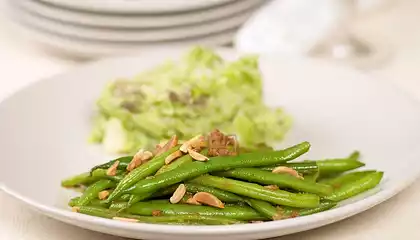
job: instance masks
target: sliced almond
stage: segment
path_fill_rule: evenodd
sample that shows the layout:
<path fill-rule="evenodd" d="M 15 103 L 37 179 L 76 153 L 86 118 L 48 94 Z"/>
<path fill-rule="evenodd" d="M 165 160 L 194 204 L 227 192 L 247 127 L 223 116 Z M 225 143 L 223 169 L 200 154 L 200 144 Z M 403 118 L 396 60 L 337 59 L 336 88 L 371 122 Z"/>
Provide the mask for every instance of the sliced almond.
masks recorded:
<path fill-rule="evenodd" d="M 279 190 L 279 187 L 276 185 L 268 185 L 263 187 L 270 190 L 274 190 L 272 191 L 276 190 Z"/>
<path fill-rule="evenodd" d="M 109 176 L 115 176 L 116 174 L 117 168 L 120 162 L 118 160 L 116 161 L 107 169 L 106 174 Z"/>
<path fill-rule="evenodd" d="M 198 161 L 208 161 L 209 159 L 209 158 L 193 150 L 189 149 L 188 148 L 188 152 L 190 156 L 194 159 Z"/>
<path fill-rule="evenodd" d="M 180 184 L 177 188 L 173 194 L 170 199 L 170 202 L 174 204 L 180 202 L 185 194 L 186 192 L 186 188 L 184 184 Z"/>
<path fill-rule="evenodd" d="M 110 192 L 106 190 L 102 191 L 98 193 L 98 198 L 101 200 L 103 200 L 107 198 L 110 194 Z"/>
<path fill-rule="evenodd" d="M 116 217 L 111 218 L 114 220 L 115 220 L 127 222 L 139 222 L 139 220 L 130 218 Z"/>
<path fill-rule="evenodd" d="M 189 149 L 192 149 L 195 145 L 196 147 L 199 146 L 204 141 L 204 137 L 202 135 L 198 135 L 185 142 L 181 145 L 180 150 L 185 153 L 187 153 Z"/>
<path fill-rule="evenodd" d="M 80 212 L 80 207 L 74 206 L 76 207 L 72 207 L 72 211 L 75 212 Z"/>
<path fill-rule="evenodd" d="M 202 204 L 198 202 L 192 197 L 190 198 L 188 198 L 186 202 L 187 204 L 196 205 L 200 205 Z"/>
<path fill-rule="evenodd" d="M 280 166 L 275 168 L 271 171 L 274 173 L 284 173 L 289 174 L 297 178 L 302 179 L 304 178 L 295 170 L 291 168 L 284 166 Z"/>
<path fill-rule="evenodd" d="M 209 193 L 205 192 L 197 192 L 193 197 L 194 200 L 200 203 L 211 206 L 219 208 L 224 208 L 224 204 L 215 196 Z"/>
<path fill-rule="evenodd" d="M 170 163 L 176 159 L 182 156 L 184 154 L 179 150 L 176 151 L 169 155 L 165 158 L 165 164 L 169 164 Z"/>
<path fill-rule="evenodd" d="M 155 156 L 158 156 L 165 152 L 174 147 L 178 144 L 178 137 L 175 135 L 173 135 L 169 141 L 162 147 L 156 151 Z"/>
<path fill-rule="evenodd" d="M 149 151 L 145 151 L 142 149 L 140 149 L 133 157 L 133 158 L 127 167 L 127 171 L 131 171 L 139 166 L 145 162 L 149 160 L 153 157 L 153 154 Z"/>

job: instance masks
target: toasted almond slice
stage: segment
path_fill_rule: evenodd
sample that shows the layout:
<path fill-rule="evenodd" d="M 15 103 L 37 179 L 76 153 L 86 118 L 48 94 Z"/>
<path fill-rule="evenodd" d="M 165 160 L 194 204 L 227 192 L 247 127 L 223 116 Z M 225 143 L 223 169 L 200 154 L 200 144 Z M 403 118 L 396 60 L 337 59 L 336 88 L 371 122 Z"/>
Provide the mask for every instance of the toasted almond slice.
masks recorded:
<path fill-rule="evenodd" d="M 215 196 L 209 193 L 205 192 L 197 192 L 193 197 L 194 200 L 200 203 L 215 207 L 220 208 L 224 208 L 224 204 Z"/>
<path fill-rule="evenodd" d="M 130 218 L 116 217 L 111 218 L 114 220 L 115 220 L 127 222 L 139 222 L 139 220 Z"/>
<path fill-rule="evenodd" d="M 131 171 L 149 160 L 153 157 L 153 154 L 149 151 L 145 151 L 142 149 L 140 149 L 133 157 L 133 158 L 127 167 L 127 171 Z"/>
<path fill-rule="evenodd" d="M 141 160 L 141 156 L 144 152 L 143 148 L 142 150 L 141 148 L 133 157 L 131 161 L 128 165 L 126 169 L 128 170 L 126 171 L 131 171 L 137 167 L 141 165 L 142 161 Z"/>
<path fill-rule="evenodd" d="M 72 206 L 72 211 L 75 212 L 80 212 L 80 207 L 74 206 L 73 208 Z"/>
<path fill-rule="evenodd" d="M 271 190 L 279 190 L 279 187 L 276 185 L 266 185 L 268 186 L 264 186 L 264 188 Z"/>
<path fill-rule="evenodd" d="M 116 161 L 107 169 L 106 174 L 109 176 L 115 176 L 116 174 L 117 168 L 120 162 L 118 160 Z"/>
<path fill-rule="evenodd" d="M 171 138 L 163 147 L 156 151 L 155 156 L 158 156 L 163 153 L 174 147 L 178 144 L 178 137 L 175 135 L 174 134 Z"/>
<path fill-rule="evenodd" d="M 194 151 L 195 150 L 188 149 L 188 152 L 190 156 L 194 159 L 198 161 L 205 161 L 209 160 L 209 158 L 199 153 Z"/>
<path fill-rule="evenodd" d="M 194 146 L 200 145 L 200 141 L 201 142 L 203 141 L 203 137 L 202 135 L 198 135 L 185 142 L 181 145 L 180 150 L 185 153 L 187 153 L 189 149 L 190 149 Z"/>
<path fill-rule="evenodd" d="M 274 173 L 284 173 L 289 174 L 297 178 L 302 179 L 304 178 L 295 170 L 291 168 L 283 166 L 280 166 L 275 168 L 271 171 Z"/>
<path fill-rule="evenodd" d="M 202 204 L 198 202 L 192 197 L 190 198 L 188 198 L 186 202 L 187 204 L 196 205 L 200 205 Z"/>
<path fill-rule="evenodd" d="M 176 151 L 169 155 L 165 158 L 165 164 L 169 164 L 170 163 L 176 159 L 182 156 L 184 154 L 179 150 Z"/>
<path fill-rule="evenodd" d="M 98 193 L 98 197 L 100 200 L 104 200 L 105 199 L 109 196 L 110 192 L 106 190 L 102 191 Z"/>
<path fill-rule="evenodd" d="M 180 184 L 177 188 L 173 194 L 170 199 L 170 202 L 174 204 L 180 202 L 185 194 L 186 192 L 186 188 L 184 184 Z"/>

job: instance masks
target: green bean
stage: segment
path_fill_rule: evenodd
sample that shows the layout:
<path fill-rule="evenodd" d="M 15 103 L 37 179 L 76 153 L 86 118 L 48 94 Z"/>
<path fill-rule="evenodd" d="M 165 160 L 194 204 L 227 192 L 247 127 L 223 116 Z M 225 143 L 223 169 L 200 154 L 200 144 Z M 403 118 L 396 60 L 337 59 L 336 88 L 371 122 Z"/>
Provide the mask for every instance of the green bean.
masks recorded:
<path fill-rule="evenodd" d="M 265 220 L 266 218 L 262 216 L 257 212 L 253 209 L 249 207 L 235 206 L 226 206 L 222 209 L 217 208 L 208 206 L 202 206 L 183 204 L 172 204 L 167 201 L 166 202 L 162 201 L 156 202 L 155 200 L 151 202 L 141 202 L 137 203 L 125 210 L 126 213 L 148 216 L 156 215 L 169 216 L 194 215 L 205 216 L 224 217 L 228 219 L 232 219 L 248 221 L 253 220 Z"/>
<path fill-rule="evenodd" d="M 156 174 L 156 175 L 173 170 L 173 169 L 177 168 L 182 165 L 193 162 L 193 160 L 191 156 L 187 154 L 188 155 L 185 155 L 171 163 L 167 165 L 165 165 L 160 169 L 158 171 Z M 200 153 L 206 156 L 208 153 L 208 149 L 205 149 L 200 152 Z"/>
<path fill-rule="evenodd" d="M 80 185 L 85 184 L 91 181 L 93 180 L 91 179 L 97 179 L 90 176 L 90 173 L 82 173 L 62 180 L 61 185 L 63 187 L 74 187 Z"/>
<path fill-rule="evenodd" d="M 109 176 L 106 169 L 97 169 L 93 171 L 92 170 L 91 174 L 93 177 L 97 177 L 99 179 L 109 179 L 114 181 L 117 182 L 121 181 L 124 177 L 125 176 L 124 171 L 120 170 L 118 170 L 116 175 L 114 176 Z"/>
<path fill-rule="evenodd" d="M 191 156 L 187 154 L 188 155 L 185 155 L 167 165 L 162 166 L 157 172 L 155 175 L 158 175 L 163 173 L 166 172 L 170 171 L 184 164 L 188 163 L 193 162 L 193 160 Z"/>
<path fill-rule="evenodd" d="M 221 225 L 238 224 L 243 222 L 238 220 L 219 217 L 206 216 L 202 216 L 193 214 L 192 215 L 170 216 L 152 216 L 154 217 L 146 216 L 141 216 L 123 213 L 116 212 L 105 208 L 96 207 L 78 206 L 78 211 L 83 214 L 108 218 L 120 217 L 139 220 L 139 222 L 148 223 L 175 223 L 188 224 L 197 222 L 206 225 Z"/>
<path fill-rule="evenodd" d="M 216 175 L 226 177 L 230 177 L 256 183 L 270 185 L 277 185 L 283 188 L 289 188 L 305 192 L 317 194 L 324 196 L 332 193 L 332 187 L 328 185 L 303 180 L 288 174 L 282 174 L 274 173 L 255 168 L 236 168 L 228 171 L 216 173 Z"/>
<path fill-rule="evenodd" d="M 89 204 L 92 200 L 98 197 L 98 193 L 104 190 L 115 186 L 115 183 L 111 180 L 105 179 L 103 179 L 96 182 L 88 187 L 80 198 L 77 205 L 81 206 Z"/>
<path fill-rule="evenodd" d="M 109 207 L 109 209 L 115 211 L 120 212 L 122 210 L 127 209 L 129 205 L 128 206 L 128 202 L 113 202 Z"/>
<path fill-rule="evenodd" d="M 319 196 L 312 194 L 296 194 L 280 190 L 275 190 L 275 191 L 267 189 L 260 185 L 254 183 L 250 183 L 226 178 L 207 175 L 203 175 L 193 180 L 191 182 L 200 184 L 217 188 L 234 193 L 244 196 L 257 199 L 262 200 L 276 204 L 287 206 L 304 208 L 308 208 L 317 207 L 319 203 Z"/>
<path fill-rule="evenodd" d="M 89 204 L 89 206 L 102 207 L 106 208 L 110 206 L 107 204 L 102 203 L 101 200 L 97 199 L 93 199 Z M 79 202 L 80 197 L 74 197 L 76 198 L 72 198 L 69 202 L 68 205 L 71 207 L 79 205 L 78 204 L 78 200 Z"/>
<path fill-rule="evenodd" d="M 125 157 L 121 157 L 103 164 L 97 165 L 91 169 L 90 173 L 97 169 L 107 169 L 113 165 L 116 161 L 119 161 L 119 164 L 117 168 L 119 170 L 126 170 L 126 169 L 128 165 L 131 161 L 133 157 L 134 156 L 123 156 Z"/>
<path fill-rule="evenodd" d="M 268 218 L 273 220 L 277 220 L 278 216 L 277 208 L 265 201 L 254 199 L 248 198 L 244 201 L 250 206 L 262 215 Z"/>
<path fill-rule="evenodd" d="M 164 164 L 165 158 L 172 153 L 178 150 L 179 146 L 177 146 L 164 153 L 158 156 L 139 166 L 133 170 L 122 179 L 118 184 L 115 190 L 105 201 L 109 203 L 118 197 L 123 194 L 123 191 L 137 183 L 138 181 L 156 173 L 157 170 L 161 168 Z"/>
<path fill-rule="evenodd" d="M 299 162 L 297 163 L 286 163 L 278 165 L 280 166 L 285 166 L 293 169 L 300 173 L 305 175 L 308 174 L 313 174 L 314 172 L 318 172 L 318 164 L 317 166 L 316 162 Z M 278 166 L 266 166 L 268 167 L 263 167 L 259 169 L 270 171 L 271 171 Z"/>
<path fill-rule="evenodd" d="M 115 211 L 110 210 L 105 208 L 89 206 L 77 206 L 74 208 L 76 208 L 78 212 L 84 214 L 94 216 L 105 218 L 112 218 L 118 216 L 118 213 Z"/>
<path fill-rule="evenodd" d="M 243 198 L 235 194 L 215 188 L 202 185 L 193 183 L 188 183 L 184 184 L 187 190 L 187 192 L 193 193 L 202 192 L 207 192 L 212 194 L 222 201 L 222 202 L 229 203 L 235 203 L 243 201 Z M 178 186 L 179 185 L 173 185 L 168 188 L 164 189 L 164 190 L 157 193 L 153 194 L 152 198 L 165 196 L 172 195 Z"/>
<path fill-rule="evenodd" d="M 193 183 L 188 183 L 186 184 L 185 184 L 187 191 L 192 193 L 203 192 L 207 192 L 212 194 L 222 201 L 222 202 L 229 203 L 234 203 L 243 201 L 243 198 L 237 195 L 230 192 L 207 186 Z"/>
<path fill-rule="evenodd" d="M 171 171 L 160 174 L 151 179 L 145 179 L 140 181 L 126 192 L 140 194 L 150 192 L 155 192 L 161 189 L 169 186 L 210 172 L 227 170 L 232 168 L 245 167 L 256 167 L 261 166 L 274 165 L 294 159 L 308 151 L 310 147 L 309 142 L 304 142 L 287 149 L 279 151 L 259 153 L 248 153 L 237 156 L 231 156 L 215 157 L 206 162 L 201 162 L 197 161 L 183 165 Z"/>
<path fill-rule="evenodd" d="M 373 188 L 378 185 L 381 180 L 383 176 L 383 172 L 375 172 L 367 175 L 355 181 L 346 183 L 339 188 L 334 191 L 331 195 L 325 198 L 334 201 L 341 201 L 349 198 Z"/>
<path fill-rule="evenodd" d="M 132 197 L 131 196 L 130 194 L 126 194 L 122 195 L 119 199 L 119 200 L 124 201 L 130 201 L 128 200 Z"/>
<path fill-rule="evenodd" d="M 313 214 L 328 210 L 336 206 L 337 204 L 336 202 L 327 200 L 322 200 L 319 206 L 314 208 L 308 208 L 304 209 L 300 208 L 293 208 L 281 206 L 282 207 L 277 207 L 277 218 L 280 219 L 284 219 L 296 217 L 300 216 L 304 216 Z"/>
<path fill-rule="evenodd" d="M 360 167 L 365 166 L 365 164 L 361 162 L 356 160 L 346 159 L 331 159 L 327 160 L 323 160 L 317 161 L 316 162 L 319 168 L 320 173 L 322 176 L 340 173 L 351 170 L 356 169 Z"/>
<path fill-rule="evenodd" d="M 133 195 L 135 194 L 131 195 L 131 196 L 128 203 L 129 205 L 130 206 L 134 204 L 135 203 L 145 200 L 149 198 L 154 194 L 152 193 L 146 193 L 148 194 L 138 195 Z"/>
<path fill-rule="evenodd" d="M 359 151 L 354 151 L 349 157 L 345 158 L 330 159 L 313 161 L 304 161 L 307 162 L 315 162 L 318 166 L 320 173 L 321 176 L 329 175 L 334 174 L 340 173 L 358 168 L 366 165 L 358 160 L 360 155 Z"/>
<path fill-rule="evenodd" d="M 311 174 L 308 174 L 304 175 L 304 179 L 307 181 L 313 182 L 317 182 L 317 180 L 320 174 L 319 171 L 317 171 Z"/>
<path fill-rule="evenodd" d="M 338 177 L 326 178 L 322 179 L 318 182 L 325 184 L 331 185 L 334 188 L 338 188 L 342 185 L 353 182 L 363 177 L 372 173 L 377 172 L 374 170 L 368 170 L 364 171 L 361 171 L 353 172 L 337 176 Z"/>

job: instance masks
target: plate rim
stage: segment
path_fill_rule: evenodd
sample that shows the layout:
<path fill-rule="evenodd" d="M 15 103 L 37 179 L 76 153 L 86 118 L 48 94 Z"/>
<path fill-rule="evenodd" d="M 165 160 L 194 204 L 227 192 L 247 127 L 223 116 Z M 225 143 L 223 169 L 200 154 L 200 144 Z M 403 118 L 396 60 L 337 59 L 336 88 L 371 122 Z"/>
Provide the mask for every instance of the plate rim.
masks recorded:
<path fill-rule="evenodd" d="M 243 11 L 248 11 L 254 9 L 258 9 L 264 2 L 264 0 L 242 0 L 237 3 L 233 2 L 221 9 L 217 8 L 208 9 L 204 11 L 200 11 L 188 12 L 180 14 L 162 15 L 136 15 L 127 17 L 119 15 L 106 15 L 95 13 L 90 13 L 63 9 L 33 0 L 19 0 L 21 1 L 11 2 L 8 4 L 15 4 L 24 9 L 52 20 L 59 20 L 64 22 L 95 27 L 124 28 L 128 29 L 133 28 L 160 28 L 198 24 L 216 20 L 220 18 L 225 18 Z M 193 21 L 194 17 L 197 20 L 197 16 L 200 20 L 198 21 Z"/>
<path fill-rule="evenodd" d="M 173 6 L 169 8 L 164 4 L 151 4 L 155 7 L 150 7 L 146 10 L 144 5 L 143 5 L 145 1 L 149 4 L 156 3 L 154 0 L 146 0 L 142 0 L 143 4 L 138 2 L 129 2 L 131 1 L 123 2 L 124 1 L 116 2 L 109 1 L 105 4 L 100 0 L 69 1 L 67 0 L 38 0 L 44 2 L 65 8 L 68 8 L 78 10 L 96 12 L 121 13 L 159 13 L 178 12 L 191 11 L 225 4 L 236 0 L 221 0 L 199 1 L 188 1 L 190 4 L 187 6 L 180 4 L 176 7 Z M 195 2 L 197 4 L 191 4 L 191 2 Z"/>

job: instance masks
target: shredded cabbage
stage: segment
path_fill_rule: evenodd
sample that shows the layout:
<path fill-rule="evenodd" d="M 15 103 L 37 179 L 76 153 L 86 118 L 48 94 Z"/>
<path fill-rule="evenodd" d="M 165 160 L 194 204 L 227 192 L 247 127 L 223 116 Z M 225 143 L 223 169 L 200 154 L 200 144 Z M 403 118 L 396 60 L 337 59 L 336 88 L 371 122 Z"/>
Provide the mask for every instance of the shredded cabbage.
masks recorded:
<path fill-rule="evenodd" d="M 193 47 L 180 61 L 169 61 L 142 73 L 132 79 L 117 79 L 106 86 L 97 102 L 98 114 L 93 122 L 93 128 L 90 140 L 96 143 L 104 143 L 108 152 L 134 152 L 141 148 L 151 148 L 164 139 L 169 139 L 173 134 L 177 134 L 180 139 L 188 139 L 200 133 L 205 133 L 217 128 L 224 132 L 238 135 L 241 147 L 254 150 L 257 146 L 270 146 L 282 139 L 290 127 L 291 119 L 279 108 L 275 109 L 269 108 L 262 102 L 262 84 L 261 76 L 258 66 L 258 57 L 254 55 L 245 56 L 235 61 L 229 62 L 224 61 L 220 56 L 210 49 L 199 47 Z"/>

